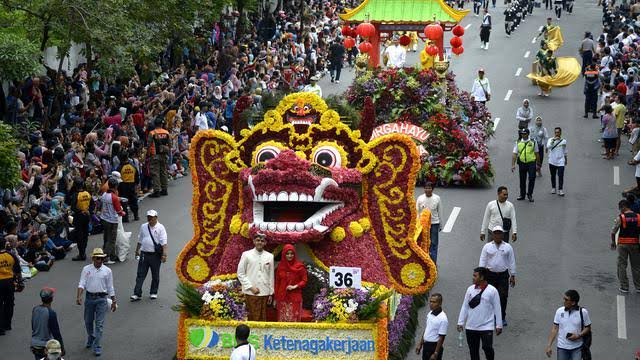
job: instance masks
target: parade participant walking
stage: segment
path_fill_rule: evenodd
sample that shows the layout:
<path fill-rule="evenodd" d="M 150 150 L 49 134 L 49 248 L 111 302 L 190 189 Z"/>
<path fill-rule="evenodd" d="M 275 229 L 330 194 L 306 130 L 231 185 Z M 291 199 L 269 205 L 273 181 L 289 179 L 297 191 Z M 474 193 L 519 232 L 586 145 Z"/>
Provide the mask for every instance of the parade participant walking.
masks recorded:
<path fill-rule="evenodd" d="M 491 90 L 489 80 L 485 76 L 485 72 L 484 68 L 478 68 L 478 77 L 474 80 L 473 85 L 471 90 L 471 94 L 475 101 L 484 104 L 491 99 Z"/>
<path fill-rule="evenodd" d="M 238 279 L 242 286 L 242 290 L 245 295 L 249 321 L 266 321 L 266 309 L 267 305 L 271 304 L 274 291 L 274 259 L 273 255 L 264 249 L 267 242 L 266 235 L 260 233 L 256 233 L 253 238 L 254 248 L 242 253 L 237 270 Z"/>
<path fill-rule="evenodd" d="M 116 242 L 118 223 L 118 216 L 124 216 L 124 212 L 121 206 L 118 194 L 116 189 L 118 185 L 118 181 L 114 178 L 110 178 L 108 181 L 108 188 L 106 192 L 101 195 L 101 212 L 100 216 L 103 229 L 103 247 L 109 258 L 106 264 L 114 264 L 117 259 L 116 248 Z"/>
<path fill-rule="evenodd" d="M 430 245 L 429 254 L 434 263 L 437 263 L 438 244 L 439 240 L 440 220 L 444 215 L 442 209 L 441 201 L 439 196 L 433 193 L 434 183 L 430 182 L 427 182 L 424 187 L 424 194 L 420 195 L 416 201 L 417 212 L 418 216 L 427 208 L 431 213 L 430 240 Z"/>
<path fill-rule="evenodd" d="M 505 17 L 504 24 L 505 22 L 505 27 L 506 37 L 510 37 L 514 23 L 515 13 L 514 4 L 510 2 L 504 12 Z"/>
<path fill-rule="evenodd" d="M 620 213 L 615 219 L 611 232 L 611 249 L 618 251 L 617 266 L 617 273 L 620 284 L 619 292 L 625 293 L 629 293 L 629 280 L 627 274 L 627 265 L 630 261 L 632 276 L 635 288 L 640 292 L 640 244 L 639 240 L 640 232 L 640 215 L 634 212 L 630 209 L 631 205 L 627 200 L 621 200 L 618 205 Z M 618 234 L 618 242 L 616 246 L 616 234 Z"/>
<path fill-rule="evenodd" d="M 489 44 L 490 34 L 492 26 L 492 22 L 491 15 L 486 7 L 483 12 L 483 18 L 480 27 L 480 39 L 482 43 L 481 45 L 481 49 L 488 50 Z"/>
<path fill-rule="evenodd" d="M 585 106 L 584 104 L 585 111 L 583 117 L 587 119 L 590 112 L 594 120 L 599 118 L 597 111 L 598 105 L 598 95 L 600 88 L 599 73 L 594 64 L 591 64 L 586 67 L 586 71 L 584 73 L 585 77 L 585 81 L 584 88 L 583 92 L 585 96 Z"/>
<path fill-rule="evenodd" d="M 84 181 L 81 177 L 74 180 L 74 185 L 75 191 L 73 191 L 69 201 L 71 209 L 73 213 L 73 223 L 74 229 L 72 233 L 78 248 L 78 255 L 71 260 L 73 261 L 86 261 L 86 249 L 88 241 L 89 232 L 89 228 L 91 220 L 91 209 L 93 209 L 95 205 L 91 194 L 86 190 Z"/>
<path fill-rule="evenodd" d="M 539 156 L 537 152 L 538 146 L 534 140 L 529 139 L 530 129 L 521 129 L 519 132 L 520 138 L 515 144 L 513 151 L 512 162 L 512 172 L 515 172 L 516 162 L 517 162 L 519 169 L 520 195 L 516 200 L 525 200 L 525 194 L 530 202 L 535 202 L 532 195 L 535 185 L 536 171 L 539 166 Z M 528 188 L 527 185 L 527 177 L 528 179 Z"/>
<path fill-rule="evenodd" d="M 318 75 L 314 75 L 309 79 L 310 83 L 304 87 L 302 91 L 305 92 L 310 92 L 322 97 L 322 90 L 320 86 L 317 83 L 319 79 Z"/>
<path fill-rule="evenodd" d="M 141 225 L 138 235 L 138 242 L 135 252 L 136 258 L 139 258 L 134 293 L 130 298 L 131 301 L 139 301 L 142 297 L 142 287 L 150 268 L 152 277 L 150 292 L 150 298 L 154 300 L 158 298 L 158 291 L 160 280 L 160 268 L 162 263 L 166 262 L 167 256 L 167 233 L 164 225 L 158 222 L 158 212 L 152 209 L 146 212 L 148 222 Z"/>
<path fill-rule="evenodd" d="M 79 305 L 83 304 L 82 294 L 86 291 L 85 300 L 84 319 L 87 336 L 86 348 L 92 348 L 95 355 L 99 357 L 102 353 L 101 340 L 103 333 L 105 316 L 109 308 L 107 297 L 111 298 L 111 311 L 115 312 L 117 308 L 112 272 L 103 262 L 107 256 L 101 248 L 95 248 L 91 254 L 92 260 L 92 264 L 86 265 L 82 271 L 78 286 L 76 303 Z"/>
<path fill-rule="evenodd" d="M 528 99 L 524 99 L 521 107 L 518 108 L 516 114 L 516 119 L 518 122 L 518 129 L 524 129 L 529 128 L 530 124 L 533 119 L 534 113 L 532 108 Z"/>
<path fill-rule="evenodd" d="M 170 152 L 171 142 L 169 132 L 163 128 L 164 122 L 163 118 L 159 117 L 154 120 L 155 129 L 149 132 L 147 144 L 148 144 L 148 153 L 151 159 L 150 165 L 151 169 L 153 192 L 150 197 L 168 196 L 167 188 L 168 176 L 167 168 L 168 164 L 168 157 Z"/>
<path fill-rule="evenodd" d="M 515 280 L 516 270 L 515 255 L 512 246 L 508 243 L 503 242 L 503 230 L 501 226 L 496 226 L 492 232 L 492 241 L 484 245 L 479 260 L 479 267 L 483 267 L 487 268 L 488 272 L 486 279 L 488 283 L 496 288 L 499 294 L 503 326 L 507 326 L 506 317 L 506 311 L 509 287 L 514 287 L 516 282 Z"/>
<path fill-rule="evenodd" d="M 482 8 L 482 0 L 473 0 L 473 12 L 475 17 L 478 17 L 480 13 L 480 9 Z"/>
<path fill-rule="evenodd" d="M 35 306 L 32 310 L 31 326 L 32 330 L 31 343 L 31 348 L 36 360 L 42 359 L 46 356 L 45 352 L 49 340 L 54 339 L 58 341 L 60 347 L 61 353 L 64 353 L 64 347 L 56 312 L 51 307 L 52 303 L 54 299 L 55 289 L 44 287 L 40 292 L 41 305 Z"/>
<path fill-rule="evenodd" d="M 460 332 L 465 329 L 471 360 L 480 360 L 480 342 L 487 360 L 494 360 L 495 354 L 493 347 L 493 332 L 495 328 L 496 335 L 502 334 L 502 319 L 499 294 L 495 287 L 491 285 L 486 281 L 488 274 L 488 269 L 481 267 L 473 269 L 473 283 L 466 291 L 461 308 L 457 324 L 457 330 Z"/>
<path fill-rule="evenodd" d="M 134 221 L 139 221 L 138 209 L 137 186 L 139 183 L 139 173 L 129 156 L 127 151 L 124 151 L 119 154 L 120 166 L 117 171 L 120 172 L 122 181 L 118 186 L 118 194 L 119 196 L 127 199 L 127 205 L 133 215 Z M 123 222 L 129 222 L 129 212 L 125 210 L 125 215 L 123 218 Z"/>
<path fill-rule="evenodd" d="M 254 347 L 248 341 L 250 330 L 249 325 L 241 324 L 236 327 L 235 332 L 236 345 L 230 356 L 230 360 L 255 360 L 256 356 L 256 351 Z"/>
<path fill-rule="evenodd" d="M 565 194 L 563 190 L 564 176 L 565 167 L 567 163 L 567 141 L 562 136 L 562 130 L 559 126 L 554 129 L 554 137 L 549 139 L 546 146 L 548 155 L 548 159 L 552 189 L 550 194 L 556 194 L 556 189 L 559 196 L 564 196 Z M 558 178 L 558 187 L 556 188 L 556 173 Z"/>
<path fill-rule="evenodd" d="M 399 44 L 399 35 L 394 35 L 392 39 L 392 45 L 385 49 L 383 57 L 386 56 L 387 60 L 386 66 L 389 68 L 400 68 L 404 66 L 406 61 L 406 48 Z"/>
<path fill-rule="evenodd" d="M 540 33 L 536 36 L 536 40 L 537 39 L 542 36 L 545 36 L 543 37 L 545 40 L 548 35 L 550 30 L 551 30 L 556 26 L 554 25 L 553 24 L 553 20 L 550 16 L 549 18 L 548 16 L 546 24 L 544 25 L 540 31 Z"/>
<path fill-rule="evenodd" d="M 497 190 L 497 200 L 487 203 L 485 210 L 480 233 L 480 240 L 485 241 L 485 232 L 488 228 L 489 233 L 491 234 L 494 228 L 500 226 L 503 230 L 503 241 L 509 243 L 509 231 L 514 230 L 511 238 L 514 242 L 517 241 L 517 225 L 515 208 L 512 203 L 508 201 L 508 189 L 504 186 L 499 186 Z"/>
<path fill-rule="evenodd" d="M 584 38 L 581 43 L 579 48 L 579 52 L 582 58 L 582 69 L 583 75 L 586 70 L 588 66 L 590 66 L 593 62 L 593 57 L 596 51 L 596 45 L 592 38 L 592 33 L 588 31 L 584 33 Z"/>
<path fill-rule="evenodd" d="M 536 142 L 537 146 L 538 163 L 540 164 L 537 168 L 537 176 L 541 176 L 541 164 L 543 163 L 545 147 L 549 138 L 547 129 L 543 125 L 541 116 L 537 116 L 535 122 L 529 129 L 531 133 L 531 138 Z"/>
<path fill-rule="evenodd" d="M 565 0 L 554 0 L 554 11 L 558 20 L 560 20 L 562 13 L 562 11 L 565 6 L 564 4 Z"/>
<path fill-rule="evenodd" d="M 302 309 L 302 291 L 307 283 L 307 271 L 304 265 L 297 260 L 296 252 L 294 246 L 290 244 L 285 244 L 281 253 L 285 255 L 281 259 L 275 274 L 275 280 L 274 297 L 276 301 L 276 305 L 279 322 L 300 322 Z"/>
<path fill-rule="evenodd" d="M 438 293 L 433 293 L 429 298 L 429 304 L 430 312 L 427 314 L 425 330 L 422 338 L 418 340 L 418 344 L 415 350 L 418 356 L 422 350 L 422 360 L 442 360 L 444 349 L 443 344 L 447 333 L 448 323 L 448 319 L 446 314 L 442 308 L 442 295 Z"/>
<path fill-rule="evenodd" d="M 580 298 L 579 293 L 575 290 L 568 290 L 564 293 L 563 300 L 563 305 L 556 310 L 551 331 L 545 351 L 547 357 L 551 357 L 553 343 L 557 336 L 557 360 L 578 360 L 582 359 L 582 348 L 585 340 L 590 347 L 591 321 L 587 309 L 583 308 L 578 305 Z"/>
<path fill-rule="evenodd" d="M 6 238 L 0 236 L 0 336 L 5 335 L 5 332 L 12 329 L 12 322 L 16 290 L 20 291 L 24 286 L 22 282 L 22 276 L 19 262 L 15 255 L 6 249 Z"/>
<path fill-rule="evenodd" d="M 329 48 L 330 74 L 332 84 L 334 81 L 339 84 L 345 54 L 346 50 L 339 37 L 336 37 L 333 42 L 333 43 Z"/>

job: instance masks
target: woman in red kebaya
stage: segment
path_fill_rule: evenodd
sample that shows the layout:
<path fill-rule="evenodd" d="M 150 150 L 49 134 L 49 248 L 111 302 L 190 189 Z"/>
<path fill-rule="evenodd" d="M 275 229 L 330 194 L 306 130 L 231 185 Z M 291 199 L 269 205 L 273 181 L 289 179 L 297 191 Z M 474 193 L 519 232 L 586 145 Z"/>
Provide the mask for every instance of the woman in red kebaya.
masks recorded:
<path fill-rule="evenodd" d="M 275 274 L 275 298 L 278 317 L 278 321 L 283 322 L 299 322 L 301 317 L 302 303 L 302 290 L 305 286 L 307 282 L 307 272 L 305 266 L 297 260 L 295 248 L 292 244 L 288 244 L 283 247 L 282 253 L 283 255 Z"/>

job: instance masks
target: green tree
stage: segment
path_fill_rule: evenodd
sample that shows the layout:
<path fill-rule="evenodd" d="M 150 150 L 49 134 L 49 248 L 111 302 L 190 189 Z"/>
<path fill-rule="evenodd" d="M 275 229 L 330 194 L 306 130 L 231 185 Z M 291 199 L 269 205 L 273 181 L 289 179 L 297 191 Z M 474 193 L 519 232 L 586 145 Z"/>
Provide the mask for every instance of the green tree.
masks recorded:
<path fill-rule="evenodd" d="M 16 140 L 11 127 L 3 122 L 0 122 L 0 188 L 13 188 L 19 183 L 20 177 L 20 170 L 18 157 L 16 155 L 16 151 L 18 147 L 18 144 Z"/>
<path fill-rule="evenodd" d="M 26 38 L 20 35 L 11 33 L 0 33 L 0 82 L 5 81 L 21 80 L 28 76 L 34 75 L 42 71 L 40 52 L 36 44 L 32 43 Z M 7 111 L 6 98 L 3 87 L 0 85 L 0 120 Z"/>

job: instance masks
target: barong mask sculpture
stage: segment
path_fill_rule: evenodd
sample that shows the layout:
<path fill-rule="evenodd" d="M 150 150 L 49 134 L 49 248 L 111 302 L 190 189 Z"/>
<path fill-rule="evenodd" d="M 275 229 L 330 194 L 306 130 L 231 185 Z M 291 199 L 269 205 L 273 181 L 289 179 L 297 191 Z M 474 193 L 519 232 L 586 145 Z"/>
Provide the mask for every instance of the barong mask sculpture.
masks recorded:
<path fill-rule="evenodd" d="M 191 166 L 193 170 L 194 195 L 192 213 L 196 236 L 184 247 L 177 261 L 177 271 L 182 281 L 200 284 L 212 279 L 234 277 L 241 252 L 252 247 L 251 235 L 259 231 L 268 235 L 270 249 L 288 242 L 304 246 L 315 262 L 325 268 L 332 266 L 350 266 L 362 268 L 362 281 L 381 284 L 406 294 L 423 293 L 432 287 L 436 276 L 435 266 L 428 255 L 428 225 L 420 232 L 413 195 L 416 175 L 421 160 L 414 144 L 407 136 L 397 134 L 385 135 L 367 143 L 370 133 L 361 137 L 360 130 L 351 130 L 321 98 L 312 93 L 297 93 L 285 97 L 275 110 L 268 111 L 262 121 L 249 130 L 243 130 L 237 140 L 227 133 L 211 130 L 198 132 L 191 144 Z"/>

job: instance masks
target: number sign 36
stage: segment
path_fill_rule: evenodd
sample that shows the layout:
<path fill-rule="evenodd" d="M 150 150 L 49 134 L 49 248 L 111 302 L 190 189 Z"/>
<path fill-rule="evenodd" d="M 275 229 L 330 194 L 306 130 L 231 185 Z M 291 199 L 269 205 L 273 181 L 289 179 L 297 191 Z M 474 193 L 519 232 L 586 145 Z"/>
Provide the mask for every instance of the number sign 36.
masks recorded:
<path fill-rule="evenodd" d="M 336 288 L 350 288 L 361 289 L 361 268 L 353 267 L 330 267 L 330 286 Z"/>

